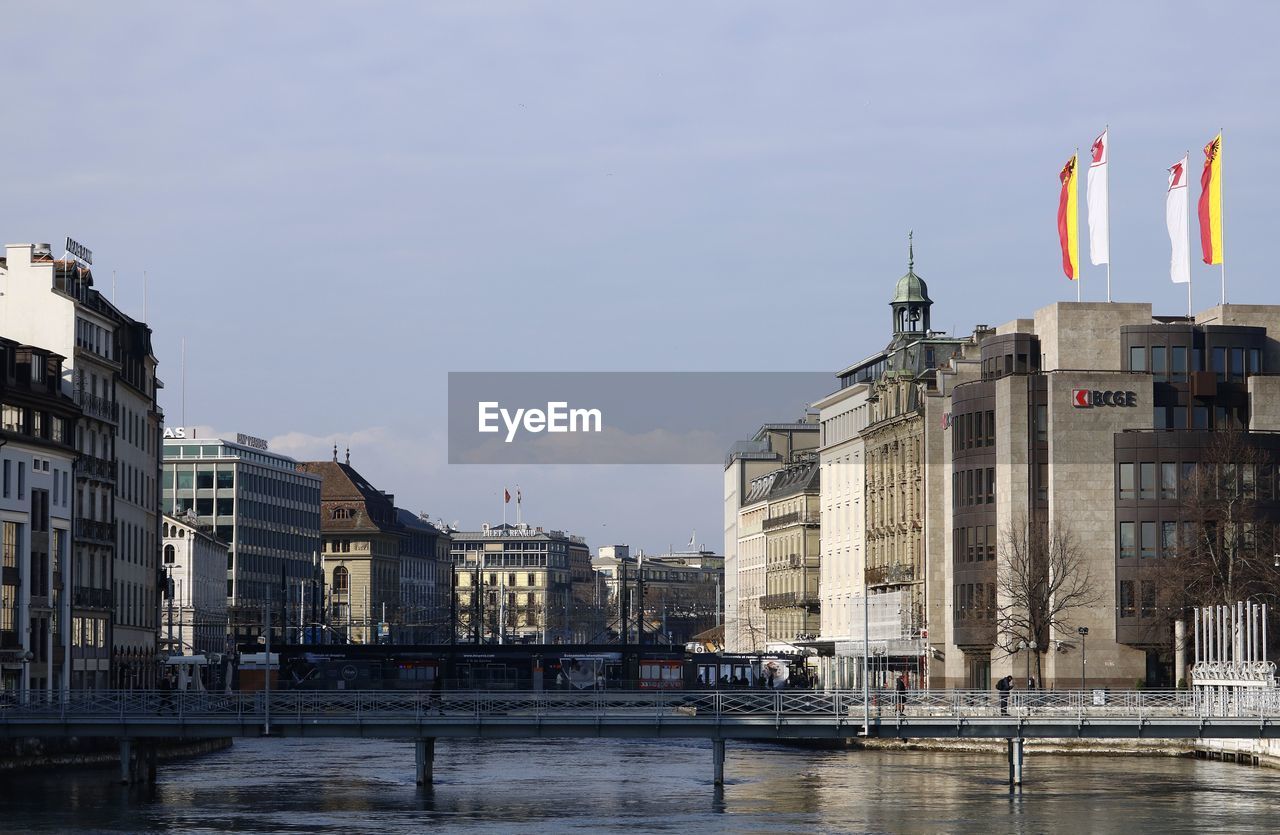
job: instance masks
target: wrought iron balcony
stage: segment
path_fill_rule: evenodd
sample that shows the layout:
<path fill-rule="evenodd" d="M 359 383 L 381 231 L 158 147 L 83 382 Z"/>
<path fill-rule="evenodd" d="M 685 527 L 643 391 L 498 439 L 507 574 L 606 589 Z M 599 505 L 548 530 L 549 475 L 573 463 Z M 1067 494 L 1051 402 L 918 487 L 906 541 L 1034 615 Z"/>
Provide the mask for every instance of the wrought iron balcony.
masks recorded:
<path fill-rule="evenodd" d="M 72 601 L 74 607 L 79 608 L 111 609 L 113 604 L 113 594 L 111 589 L 107 589 L 78 586 L 74 588 Z"/>
<path fill-rule="evenodd" d="M 908 584 L 916 581 L 916 573 L 913 565 L 899 564 L 883 566 L 870 567 L 865 570 L 865 578 L 867 585 L 893 585 Z"/>
<path fill-rule="evenodd" d="M 118 421 L 118 403 L 95 395 L 89 394 L 83 391 L 78 391 L 75 396 L 75 400 L 85 414 L 89 416 L 112 421 Z"/>
<path fill-rule="evenodd" d="M 818 514 L 801 513 L 798 510 L 763 520 L 761 529 L 768 530 L 793 524 L 816 525 L 821 521 Z"/>
<path fill-rule="evenodd" d="M 76 518 L 74 537 L 82 541 L 90 541 L 114 546 L 115 542 L 116 527 L 115 522 L 105 522 L 82 518 Z"/>
<path fill-rule="evenodd" d="M 818 595 L 802 592 L 784 592 L 764 595 L 760 599 L 761 609 L 803 608 L 812 611 L 817 611 L 820 604 Z"/>
<path fill-rule="evenodd" d="M 83 476 L 94 479 L 114 483 L 116 480 L 117 466 L 114 461 L 87 455 L 81 455 L 77 461 L 77 475 Z"/>

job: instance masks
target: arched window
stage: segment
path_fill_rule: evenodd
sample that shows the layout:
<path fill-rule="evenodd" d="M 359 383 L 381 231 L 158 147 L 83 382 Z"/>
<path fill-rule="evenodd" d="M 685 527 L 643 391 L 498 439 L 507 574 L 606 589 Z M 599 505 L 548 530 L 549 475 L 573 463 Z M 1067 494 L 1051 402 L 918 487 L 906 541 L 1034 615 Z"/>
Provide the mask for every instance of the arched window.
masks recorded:
<path fill-rule="evenodd" d="M 337 566 L 333 572 L 333 592 L 339 594 L 347 594 L 349 591 L 349 572 L 344 566 Z"/>
<path fill-rule="evenodd" d="M 331 517 L 336 520 L 342 520 L 349 519 L 351 515 L 349 509 L 344 507 L 337 508 L 334 508 L 331 512 Z"/>
<path fill-rule="evenodd" d="M 165 564 L 171 564 L 175 562 L 175 549 L 172 544 L 164 545 L 164 555 L 163 559 Z"/>

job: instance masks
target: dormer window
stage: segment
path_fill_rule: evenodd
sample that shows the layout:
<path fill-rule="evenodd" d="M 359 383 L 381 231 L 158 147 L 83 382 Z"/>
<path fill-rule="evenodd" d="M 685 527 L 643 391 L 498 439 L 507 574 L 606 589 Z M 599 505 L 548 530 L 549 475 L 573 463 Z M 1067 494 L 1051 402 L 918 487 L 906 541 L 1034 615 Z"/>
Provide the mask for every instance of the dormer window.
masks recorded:
<path fill-rule="evenodd" d="M 346 520 L 351 518 L 351 512 L 349 508 L 343 507 L 333 508 L 331 512 L 331 518 L 335 520 Z"/>

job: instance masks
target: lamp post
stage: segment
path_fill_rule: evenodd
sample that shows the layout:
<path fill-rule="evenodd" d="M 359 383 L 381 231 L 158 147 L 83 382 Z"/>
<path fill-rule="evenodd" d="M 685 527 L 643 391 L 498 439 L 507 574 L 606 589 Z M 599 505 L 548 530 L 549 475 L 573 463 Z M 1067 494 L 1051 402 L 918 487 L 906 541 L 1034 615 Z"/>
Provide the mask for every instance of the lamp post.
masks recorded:
<path fill-rule="evenodd" d="M 1086 645 L 1085 640 L 1089 632 L 1089 628 L 1081 626 L 1076 630 L 1081 637 L 1082 661 L 1081 666 L 1081 681 L 1082 699 L 1085 688 L 1086 666 Z"/>
<path fill-rule="evenodd" d="M 1034 640 L 1028 641 L 1024 640 L 1019 642 L 1019 649 L 1025 651 L 1026 667 L 1026 676 L 1028 688 L 1031 680 L 1030 671 L 1030 667 L 1031 653 L 1038 647 Z"/>

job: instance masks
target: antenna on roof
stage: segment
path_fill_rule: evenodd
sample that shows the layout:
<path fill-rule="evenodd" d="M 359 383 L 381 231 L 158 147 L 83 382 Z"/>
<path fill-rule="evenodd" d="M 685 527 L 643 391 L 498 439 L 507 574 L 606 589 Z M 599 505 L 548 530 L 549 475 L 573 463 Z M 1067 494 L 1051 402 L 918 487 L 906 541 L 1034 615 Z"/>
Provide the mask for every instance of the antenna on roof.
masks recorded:
<path fill-rule="evenodd" d="M 332 460 L 336 463 L 338 459 L 338 445 L 335 443 L 333 447 L 333 458 Z"/>
<path fill-rule="evenodd" d="M 350 464 L 350 449 L 349 445 L 346 449 L 345 462 L 349 467 Z"/>

